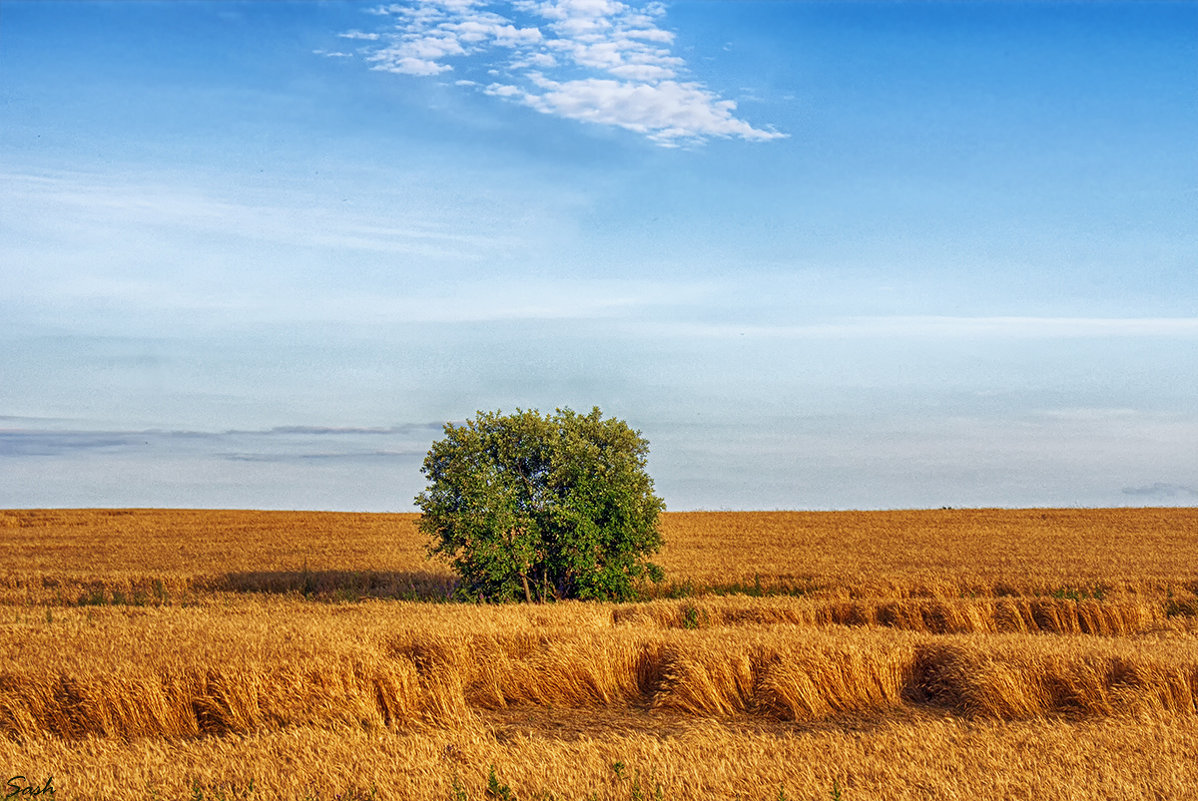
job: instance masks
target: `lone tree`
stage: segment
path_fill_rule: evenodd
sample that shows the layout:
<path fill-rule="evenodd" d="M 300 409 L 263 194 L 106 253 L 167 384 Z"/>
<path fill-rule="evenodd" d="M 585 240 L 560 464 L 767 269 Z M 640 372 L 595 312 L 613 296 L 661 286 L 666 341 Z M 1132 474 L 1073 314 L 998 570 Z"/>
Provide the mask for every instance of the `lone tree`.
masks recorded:
<path fill-rule="evenodd" d="M 516 414 L 482 412 L 462 425 L 445 424 L 445 437 L 434 443 L 422 465 L 429 486 L 415 498 L 422 513 L 418 527 L 433 539 L 428 553 L 446 556 L 461 579 L 460 596 L 502 602 L 522 597 L 526 601 L 570 598 L 623 600 L 632 597 L 637 579 L 661 580 L 661 569 L 646 559 L 663 544 L 656 523 L 665 503 L 653 493 L 653 481 L 645 471 L 648 442 L 621 420 L 604 418 L 597 407 L 585 416 L 564 408 L 549 416 L 517 409 Z"/>

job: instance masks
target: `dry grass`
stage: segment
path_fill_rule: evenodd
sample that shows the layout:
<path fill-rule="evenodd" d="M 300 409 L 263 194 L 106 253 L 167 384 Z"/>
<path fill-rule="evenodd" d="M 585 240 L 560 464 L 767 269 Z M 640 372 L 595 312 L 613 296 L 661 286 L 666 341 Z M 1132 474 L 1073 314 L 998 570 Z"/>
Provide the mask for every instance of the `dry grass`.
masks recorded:
<path fill-rule="evenodd" d="M 1061 720 L 1000 723 L 931 716 L 834 728 L 751 731 L 721 721 L 691 720 L 668 728 L 627 729 L 612 725 L 596 736 L 554 736 L 545 726 L 532 733 L 484 726 L 461 727 L 428 733 L 381 733 L 350 729 L 334 731 L 304 727 L 184 741 L 95 739 L 84 744 L 50 739 L 23 746 L 0 742 L 0 762 L 42 778 L 53 775 L 58 799 L 192 799 L 197 785 L 206 799 L 368 799 L 373 788 L 377 798 L 422 801 L 454 799 L 454 779 L 471 800 L 484 800 L 488 765 L 519 799 L 544 798 L 547 791 L 559 799 L 631 800 L 633 780 L 638 778 L 648 799 L 659 781 L 665 798 L 692 801 L 716 799 L 778 799 L 780 788 L 790 800 L 826 801 L 835 780 L 847 801 L 978 801 L 984 799 L 1027 799 L 1037 801 L 1187 801 L 1198 786 L 1198 723 L 1187 721 Z M 623 762 L 622 780 L 611 767 Z"/>
<path fill-rule="evenodd" d="M 1160 595 L 1171 591 L 1192 598 L 1198 586 L 1198 508 L 1089 510 L 941 510 L 870 512 L 721 512 L 667 513 L 662 520 L 666 546 L 657 559 L 672 583 L 690 583 L 695 589 L 731 587 L 796 590 L 828 599 L 1040 595 Z M 0 603 L 72 602 L 118 591 L 125 601 L 139 595 L 149 601 L 215 591 L 303 592 L 360 597 L 443 597 L 453 577 L 441 563 L 428 561 L 415 515 L 193 510 L 0 510 Z"/>
<path fill-rule="evenodd" d="M 665 516 L 663 530 L 667 545 L 661 561 L 669 576 L 690 579 L 697 585 L 752 584 L 757 577 L 768 586 L 808 588 L 822 595 L 846 597 L 888 597 L 1047 594 L 1063 589 L 1157 594 L 1171 587 L 1193 591 L 1198 580 L 1198 508 L 1183 509 L 933 510 L 870 512 L 672 513 Z"/>
<path fill-rule="evenodd" d="M 660 783 L 663 798 L 826 798 L 835 781 L 846 799 L 1198 798 L 1198 641 L 1194 590 L 1198 585 L 1198 514 L 1193 510 L 947 511 L 943 512 L 667 515 L 665 564 L 672 580 L 698 588 L 803 591 L 766 597 L 708 594 L 640 603 L 486 607 L 395 599 L 445 597 L 451 577 L 425 559 L 411 516 L 141 511 L 0 511 L 0 772 L 54 779 L 63 798 L 370 798 L 483 798 L 489 764 L 514 798 L 650 798 Z"/>
<path fill-rule="evenodd" d="M 0 604 L 104 602 L 138 600 L 145 603 L 177 602 L 213 592 L 299 592 L 388 597 L 445 595 L 453 577 L 445 566 L 426 560 L 425 542 L 415 528 L 416 515 L 175 510 L 0 510 Z"/>
<path fill-rule="evenodd" d="M 967 716 L 1019 719 L 1066 713 L 1089 715 L 1148 712 L 1157 717 L 1190 717 L 1198 697 L 1198 637 L 1181 626 L 1135 637 L 993 634 L 948 635 L 784 622 L 709 626 L 692 630 L 658 626 L 651 616 L 627 623 L 628 606 L 565 603 L 543 608 L 368 602 L 342 606 L 311 605 L 294 598 L 189 607 L 68 609 L 42 617 L 17 616 L 5 626 L 5 655 L 0 661 L 0 730 L 21 741 L 49 734 L 62 737 L 183 737 L 307 725 L 352 725 L 370 729 L 457 725 L 482 711 L 528 707 L 623 708 L 712 717 L 756 716 L 771 720 L 826 721 L 847 714 L 871 714 L 904 706 L 945 709 Z"/>

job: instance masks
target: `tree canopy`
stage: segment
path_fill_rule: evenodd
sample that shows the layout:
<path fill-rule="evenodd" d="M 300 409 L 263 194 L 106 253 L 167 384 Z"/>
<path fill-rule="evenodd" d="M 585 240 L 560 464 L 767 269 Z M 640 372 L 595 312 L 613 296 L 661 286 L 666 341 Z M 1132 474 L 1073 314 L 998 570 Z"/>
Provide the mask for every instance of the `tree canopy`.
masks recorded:
<path fill-rule="evenodd" d="M 461 596 L 495 601 L 564 599 L 629 599 L 639 579 L 661 580 L 661 569 L 646 559 L 663 544 L 656 524 L 665 502 L 653 494 L 653 483 L 645 468 L 649 443 L 620 419 L 604 418 L 597 407 L 584 416 L 566 408 L 545 416 L 534 410 L 509 414 L 482 412 L 462 425 L 445 424 L 444 438 L 434 443 L 422 465 L 429 486 L 415 498 L 422 513 L 418 527 L 431 538 L 430 555 L 444 555 L 459 575 Z"/>

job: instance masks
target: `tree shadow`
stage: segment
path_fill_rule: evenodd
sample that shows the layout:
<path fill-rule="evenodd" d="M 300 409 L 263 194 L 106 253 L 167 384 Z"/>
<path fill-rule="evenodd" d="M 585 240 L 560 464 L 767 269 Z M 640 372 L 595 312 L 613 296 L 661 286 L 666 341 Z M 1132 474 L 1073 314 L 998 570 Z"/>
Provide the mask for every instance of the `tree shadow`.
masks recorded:
<path fill-rule="evenodd" d="M 289 571 L 255 571 L 226 573 L 206 583 L 203 589 L 218 592 L 296 595 L 319 601 L 353 601 L 371 598 L 422 601 L 450 601 L 458 580 L 452 575 L 427 571 L 365 571 L 300 569 Z"/>

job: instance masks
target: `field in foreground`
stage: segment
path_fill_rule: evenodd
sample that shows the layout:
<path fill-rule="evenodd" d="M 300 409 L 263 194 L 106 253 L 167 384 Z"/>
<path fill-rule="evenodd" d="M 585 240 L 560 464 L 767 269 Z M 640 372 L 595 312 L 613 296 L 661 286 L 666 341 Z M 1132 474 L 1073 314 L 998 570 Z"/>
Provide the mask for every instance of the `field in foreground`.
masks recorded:
<path fill-rule="evenodd" d="M 695 513 L 666 515 L 664 564 L 670 583 L 643 603 L 491 607 L 440 603 L 452 584 L 448 572 L 425 559 L 413 516 L 201 511 L 0 511 L 0 772 L 39 787 L 52 775 L 57 798 L 270 799 L 651 798 L 856 799 L 1198 799 L 1198 509 L 957 511 L 868 513 Z"/>

